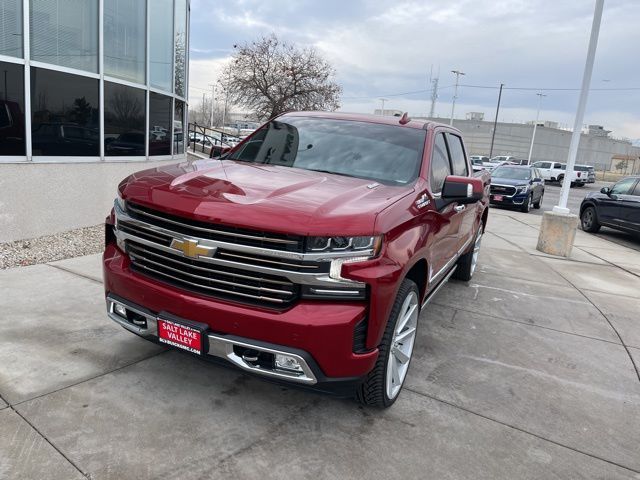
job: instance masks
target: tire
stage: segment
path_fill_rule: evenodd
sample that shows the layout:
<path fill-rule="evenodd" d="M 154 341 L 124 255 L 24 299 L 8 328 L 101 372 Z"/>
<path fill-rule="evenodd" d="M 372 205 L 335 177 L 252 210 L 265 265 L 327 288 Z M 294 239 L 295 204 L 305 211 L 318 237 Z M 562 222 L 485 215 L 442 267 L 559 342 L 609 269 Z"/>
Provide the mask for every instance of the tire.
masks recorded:
<path fill-rule="evenodd" d="M 540 197 L 537 202 L 535 202 L 534 201 L 533 206 L 535 209 L 539 209 L 541 208 L 541 204 L 543 200 L 544 195 L 544 191 L 543 191 L 540 196 Z"/>
<path fill-rule="evenodd" d="M 590 233 L 596 233 L 600 230 L 601 226 L 597 219 L 597 214 L 595 208 L 592 206 L 587 206 L 582 212 L 580 217 L 581 221 L 581 225 L 583 230 Z"/>
<path fill-rule="evenodd" d="M 526 201 L 524 202 L 523 203 L 520 209 L 522 213 L 528 213 L 532 207 L 533 205 L 533 195 L 529 194 Z"/>
<path fill-rule="evenodd" d="M 478 256 L 484 231 L 483 223 L 481 223 L 477 232 L 473 243 L 469 250 L 458 259 L 456 270 L 452 276 L 454 278 L 458 280 L 465 281 L 471 280 L 476 268 Z"/>
<path fill-rule="evenodd" d="M 560 185 L 561 186 L 563 185 L 564 181 L 564 176 L 559 176 L 557 179 L 557 181 Z"/>
<path fill-rule="evenodd" d="M 416 336 L 418 316 L 420 312 L 419 297 L 419 291 L 415 283 L 406 278 L 401 284 L 388 320 L 379 349 L 378 359 L 373 369 L 356 391 L 356 400 L 361 404 L 382 408 L 390 407 L 398 398 L 408 371 Z M 398 328 L 405 337 L 403 342 L 398 341 Z M 401 356 L 407 360 L 403 363 L 399 362 Z M 394 371 L 398 376 L 394 383 Z M 399 352 L 398 356 L 391 352 Z M 404 325 L 399 324 L 405 319 Z"/>

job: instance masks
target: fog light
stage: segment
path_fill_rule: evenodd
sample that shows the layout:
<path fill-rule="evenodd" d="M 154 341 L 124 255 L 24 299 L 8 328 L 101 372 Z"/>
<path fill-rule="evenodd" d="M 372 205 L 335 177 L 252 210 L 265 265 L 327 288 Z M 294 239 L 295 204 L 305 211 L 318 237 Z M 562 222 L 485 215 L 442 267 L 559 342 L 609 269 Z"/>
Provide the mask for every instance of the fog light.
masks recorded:
<path fill-rule="evenodd" d="M 127 311 L 125 307 L 121 305 L 116 303 L 115 305 L 114 303 L 114 309 L 115 313 L 122 317 L 126 319 L 127 317 Z"/>
<path fill-rule="evenodd" d="M 288 370 L 296 372 L 303 373 L 302 367 L 297 359 L 291 356 L 282 354 L 275 354 L 275 364 L 276 368 L 281 369 Z"/>

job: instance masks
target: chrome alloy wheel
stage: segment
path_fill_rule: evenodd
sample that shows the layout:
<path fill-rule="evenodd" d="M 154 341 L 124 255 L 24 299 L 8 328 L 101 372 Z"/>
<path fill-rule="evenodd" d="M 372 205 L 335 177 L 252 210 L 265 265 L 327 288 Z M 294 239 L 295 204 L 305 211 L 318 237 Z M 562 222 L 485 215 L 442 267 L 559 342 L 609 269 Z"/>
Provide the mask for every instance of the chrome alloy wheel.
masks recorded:
<path fill-rule="evenodd" d="M 582 226 L 584 230 L 591 229 L 594 222 L 594 212 L 593 208 L 588 208 L 583 212 L 582 219 Z"/>
<path fill-rule="evenodd" d="M 411 291 L 405 299 L 400 310 L 399 318 L 396 324 L 388 358 L 385 386 L 386 394 L 389 399 L 393 399 L 398 395 L 406 376 L 411 358 L 415 340 L 419 312 L 418 297 L 415 291 Z"/>
<path fill-rule="evenodd" d="M 481 245 L 483 233 L 483 227 L 482 222 L 479 227 L 478 232 L 476 236 L 473 248 L 473 252 L 471 262 L 471 276 L 475 271 L 476 267 Z"/>

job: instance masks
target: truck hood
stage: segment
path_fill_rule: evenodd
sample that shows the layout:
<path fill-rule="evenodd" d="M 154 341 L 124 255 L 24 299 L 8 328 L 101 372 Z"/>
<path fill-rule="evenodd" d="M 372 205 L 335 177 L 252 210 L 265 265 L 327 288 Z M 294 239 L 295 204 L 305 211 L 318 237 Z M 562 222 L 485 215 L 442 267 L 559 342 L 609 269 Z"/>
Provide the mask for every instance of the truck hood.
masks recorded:
<path fill-rule="evenodd" d="M 372 235 L 377 214 L 414 190 L 412 186 L 384 186 L 368 180 L 295 168 L 239 162 L 227 160 L 199 160 L 138 172 L 125 179 L 119 186 L 120 195 L 126 200 L 173 214 L 210 222 L 269 231 L 305 235 Z"/>

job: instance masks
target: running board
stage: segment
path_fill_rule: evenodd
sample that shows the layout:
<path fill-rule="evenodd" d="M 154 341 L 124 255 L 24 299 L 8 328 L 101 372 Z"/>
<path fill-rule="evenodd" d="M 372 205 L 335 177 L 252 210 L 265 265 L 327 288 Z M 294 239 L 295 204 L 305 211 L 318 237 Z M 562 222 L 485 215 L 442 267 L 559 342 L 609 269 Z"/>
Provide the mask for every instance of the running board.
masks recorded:
<path fill-rule="evenodd" d="M 456 264 L 447 274 L 437 285 L 426 297 L 421 306 L 421 309 L 425 307 L 445 284 L 446 284 L 457 268 Z"/>

